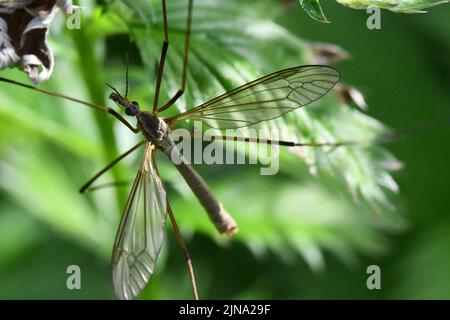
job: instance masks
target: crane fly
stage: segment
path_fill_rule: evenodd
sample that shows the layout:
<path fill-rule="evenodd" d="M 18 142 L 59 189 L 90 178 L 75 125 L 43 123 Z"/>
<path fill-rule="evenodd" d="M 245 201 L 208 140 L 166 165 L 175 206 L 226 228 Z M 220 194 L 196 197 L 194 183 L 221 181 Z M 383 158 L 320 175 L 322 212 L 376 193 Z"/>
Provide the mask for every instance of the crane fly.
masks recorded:
<path fill-rule="evenodd" d="M 128 64 L 126 75 L 126 93 L 122 96 L 113 86 L 109 98 L 125 111 L 125 115 L 136 118 L 137 124 L 135 128 L 125 118 L 112 108 L 84 101 L 40 88 L 3 78 L 0 81 L 10 83 L 38 91 L 42 93 L 70 100 L 110 114 L 116 118 L 136 134 L 141 133 L 144 139 L 113 161 L 100 171 L 81 188 L 80 192 L 85 193 L 98 178 L 121 160 L 136 150 L 141 146 L 145 145 L 143 156 L 123 213 L 113 249 L 112 262 L 113 285 L 119 299 L 135 299 L 147 284 L 154 271 L 155 265 L 164 239 L 166 218 L 168 213 L 179 244 L 184 254 L 193 290 L 194 299 L 198 299 L 195 277 L 190 256 L 178 227 L 157 168 L 156 159 L 157 151 L 166 154 L 181 174 L 207 213 L 210 219 L 221 234 L 232 235 L 238 231 L 237 224 L 210 190 L 206 183 L 192 167 L 177 148 L 171 134 L 171 129 L 179 122 L 189 120 L 200 120 L 211 127 L 219 129 L 239 128 L 274 119 L 308 104 L 324 96 L 339 81 L 340 75 L 338 71 L 328 66 L 318 65 L 300 66 L 279 71 L 250 82 L 200 105 L 168 118 L 163 118 L 159 114 L 173 105 L 185 92 L 192 14 L 193 0 L 189 0 L 184 48 L 183 63 L 180 88 L 173 97 L 159 107 L 159 94 L 169 42 L 166 1 L 162 0 L 162 9 L 164 28 L 164 37 L 157 75 L 152 111 L 143 111 L 137 102 L 128 100 Z M 287 141 L 266 140 L 262 141 L 256 138 L 219 135 L 212 139 L 272 144 L 290 147 L 301 146 L 336 146 L 341 144 L 335 143 L 298 143 Z M 181 161 L 173 162 L 174 157 Z"/>

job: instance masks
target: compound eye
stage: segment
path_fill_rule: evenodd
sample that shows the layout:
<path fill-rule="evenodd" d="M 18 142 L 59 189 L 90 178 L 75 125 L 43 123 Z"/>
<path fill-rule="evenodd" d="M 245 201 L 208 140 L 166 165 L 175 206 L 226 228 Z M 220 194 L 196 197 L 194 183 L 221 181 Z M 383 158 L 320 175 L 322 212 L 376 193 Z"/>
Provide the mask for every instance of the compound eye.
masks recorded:
<path fill-rule="evenodd" d="M 125 108 L 125 111 L 126 115 L 131 116 L 136 116 L 137 112 L 138 114 L 137 108 L 133 107 L 129 107 Z"/>

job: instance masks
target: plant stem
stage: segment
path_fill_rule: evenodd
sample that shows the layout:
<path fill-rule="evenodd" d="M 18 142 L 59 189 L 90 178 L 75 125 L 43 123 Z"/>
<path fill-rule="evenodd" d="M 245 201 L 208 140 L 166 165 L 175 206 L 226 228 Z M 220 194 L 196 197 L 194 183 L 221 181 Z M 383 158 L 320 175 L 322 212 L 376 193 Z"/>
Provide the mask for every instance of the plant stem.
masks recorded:
<path fill-rule="evenodd" d="M 71 32 L 74 43 L 78 53 L 80 70 L 82 76 L 90 97 L 91 101 L 97 104 L 105 105 L 104 91 L 105 87 L 104 75 L 102 71 L 101 64 L 98 60 L 95 51 L 95 35 L 88 32 L 91 28 L 86 27 L 76 31 Z M 107 115 L 92 109 L 92 113 L 98 128 L 105 153 L 106 161 L 116 158 L 118 154 L 118 150 L 113 128 L 114 120 Z M 111 173 L 114 181 L 121 181 L 120 166 L 116 166 L 111 169 Z M 119 209 L 126 200 L 123 193 L 115 191 Z"/>

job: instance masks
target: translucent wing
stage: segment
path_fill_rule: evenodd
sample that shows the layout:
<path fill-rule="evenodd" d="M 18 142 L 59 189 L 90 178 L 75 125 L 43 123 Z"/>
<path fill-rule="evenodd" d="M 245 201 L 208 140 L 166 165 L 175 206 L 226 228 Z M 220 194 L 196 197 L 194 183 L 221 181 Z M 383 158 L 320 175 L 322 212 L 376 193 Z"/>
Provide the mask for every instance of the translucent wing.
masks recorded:
<path fill-rule="evenodd" d="M 242 127 L 269 120 L 274 119 L 286 113 L 308 104 L 318 99 L 327 93 L 340 79 L 340 73 L 332 67 L 317 65 L 303 66 L 282 70 L 253 81 L 185 112 L 165 120 L 171 124 L 186 119 L 201 120 L 212 128 L 225 129 Z"/>
<path fill-rule="evenodd" d="M 165 190 L 154 165 L 152 158 L 153 146 L 149 143 L 145 150 L 144 156 L 128 199 L 115 242 L 112 261 L 113 277 L 113 283 L 116 294 L 121 299 L 134 299 L 146 285 L 154 271 L 155 264 L 157 259 L 164 239 L 167 207 Z"/>

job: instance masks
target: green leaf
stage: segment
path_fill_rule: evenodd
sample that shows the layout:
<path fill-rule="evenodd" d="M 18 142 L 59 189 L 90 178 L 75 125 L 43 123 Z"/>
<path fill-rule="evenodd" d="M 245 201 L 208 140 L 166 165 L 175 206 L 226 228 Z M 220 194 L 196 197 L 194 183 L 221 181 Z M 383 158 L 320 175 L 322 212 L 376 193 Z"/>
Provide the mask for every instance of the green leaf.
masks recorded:
<path fill-rule="evenodd" d="M 237 86 L 276 70 L 297 65 L 312 63 L 313 51 L 307 43 L 272 21 L 268 21 L 265 12 L 275 12 L 269 5 L 254 1 L 246 3 L 238 1 L 203 1 L 195 1 L 188 72 L 188 91 L 168 115 L 191 108 Z M 291 196 L 291 209 L 303 206 L 304 210 L 320 217 L 325 215 L 327 210 L 323 211 L 293 194 L 304 194 L 311 185 L 310 180 L 334 186 L 334 193 L 343 188 L 347 194 L 340 211 L 350 213 L 356 202 L 359 208 L 365 207 L 369 212 L 382 212 L 391 207 L 391 194 L 398 189 L 389 172 L 388 166 L 397 160 L 381 147 L 373 147 L 369 144 L 365 147 L 326 148 L 322 149 L 300 148 L 293 150 L 281 150 L 280 171 L 298 184 L 296 191 L 288 192 Z M 262 200 L 266 190 L 271 190 L 276 186 L 282 188 L 283 183 L 248 185 L 249 198 L 235 183 L 242 184 L 242 171 L 234 167 L 221 169 L 229 179 L 236 178 L 235 182 L 229 184 L 222 183 L 213 188 L 228 209 L 241 225 L 241 239 L 256 252 L 279 248 L 288 243 L 294 252 L 301 253 L 313 268 L 321 268 L 320 248 L 330 246 L 330 250 L 347 258 L 360 245 L 368 245 L 362 251 L 377 250 L 378 232 L 374 230 L 374 237 L 369 236 L 370 232 L 361 232 L 361 238 L 355 241 L 344 240 L 345 236 L 338 231 L 339 227 L 333 228 L 317 225 L 310 229 L 324 234 L 324 239 L 335 239 L 330 241 L 308 234 L 309 229 L 289 228 L 299 213 L 293 210 L 277 219 L 276 224 L 265 216 L 284 212 L 283 205 L 266 207 L 261 200 L 254 200 L 260 189 Z M 385 127 L 374 119 L 353 108 L 338 101 L 336 96 L 330 94 L 311 106 L 258 126 L 262 130 L 278 129 L 283 140 L 306 141 L 341 141 L 350 140 L 356 136 L 363 141 L 371 141 L 386 131 Z M 161 13 L 159 2 L 155 2 L 153 9 L 156 19 L 151 23 L 141 18 L 142 12 L 131 14 L 140 3 L 135 1 L 132 6 L 114 8 L 118 12 L 126 12 L 126 21 L 138 47 L 149 79 L 154 75 L 162 44 Z M 167 58 L 161 101 L 167 101 L 179 87 L 182 62 L 186 13 L 185 1 L 176 0 L 168 4 L 169 36 L 171 44 Z M 175 209 L 184 212 L 189 218 L 181 220 L 181 225 L 189 230 L 198 230 L 216 238 L 216 232 L 207 219 L 197 201 L 177 174 L 171 174 L 171 166 L 168 162 L 160 171 L 168 183 L 185 197 L 173 199 Z M 318 188 L 317 205 L 330 202 L 330 208 L 339 204 L 322 189 Z M 248 208 L 244 204 L 236 205 L 241 197 L 243 202 L 254 201 L 257 208 L 251 217 L 252 223 L 247 224 Z M 369 220 L 362 219 L 361 225 L 371 231 L 373 227 Z M 214 174 L 214 169 L 206 168 L 204 174 Z M 239 145 L 239 152 L 246 153 L 245 145 Z M 330 244 L 342 241 L 342 245 L 334 247 Z M 225 194 L 220 191 L 224 188 L 229 191 Z M 144 101 L 151 101 L 151 97 L 145 97 Z M 315 172 L 316 177 L 311 177 L 310 172 Z M 355 221 L 357 214 L 350 219 Z"/>
<path fill-rule="evenodd" d="M 314 19 L 324 23 L 329 23 L 328 19 L 325 16 L 320 5 L 319 0 L 299 0 L 301 7 L 305 10 L 308 15 Z"/>
<path fill-rule="evenodd" d="M 442 4 L 449 3 L 449 0 L 338 0 L 336 1 L 348 7 L 356 9 L 365 9 L 370 6 L 375 6 L 392 11 L 402 13 L 416 13 L 423 12 L 423 9 Z"/>
<path fill-rule="evenodd" d="M 432 7 L 450 2 L 449 0 L 335 0 L 339 3 L 347 7 L 355 9 L 366 9 L 371 6 L 375 6 L 395 12 L 402 13 L 419 13 L 426 12 L 422 10 Z M 329 23 L 323 12 L 319 2 L 319 0 L 299 0 L 301 6 L 310 17 L 321 22 Z"/>

